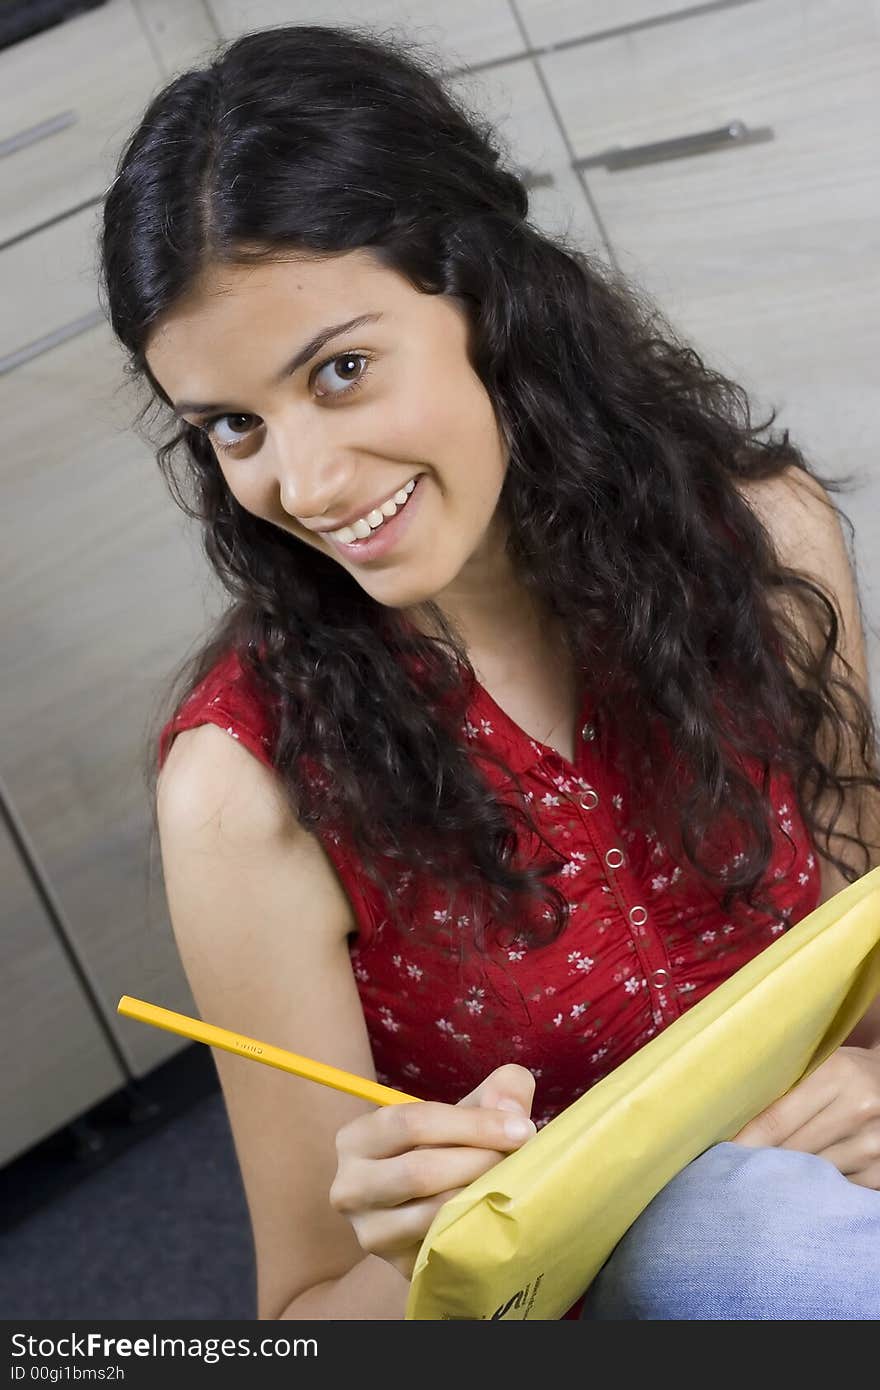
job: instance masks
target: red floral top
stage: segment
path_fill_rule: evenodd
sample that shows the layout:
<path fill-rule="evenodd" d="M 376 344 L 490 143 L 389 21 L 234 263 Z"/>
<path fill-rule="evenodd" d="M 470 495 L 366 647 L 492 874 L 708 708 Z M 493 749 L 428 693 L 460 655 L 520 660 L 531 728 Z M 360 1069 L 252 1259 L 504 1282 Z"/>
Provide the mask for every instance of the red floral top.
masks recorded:
<path fill-rule="evenodd" d="M 628 825 L 631 793 L 615 770 L 614 759 L 601 762 L 590 708 L 585 700 L 575 763 L 525 734 L 477 682 L 461 732 L 487 777 L 498 790 L 509 790 L 510 782 L 491 762 L 479 762 L 481 747 L 499 752 L 519 779 L 536 820 L 566 862 L 551 881 L 571 905 L 568 925 L 553 944 L 531 949 L 517 936 L 483 956 L 468 947 L 468 918 L 448 916 L 445 895 L 418 885 L 418 917 L 431 926 L 422 936 L 397 934 L 383 911 L 382 898 L 334 832 L 321 840 L 349 898 L 358 929 L 350 941 L 350 958 L 367 1025 L 378 1081 L 422 1098 L 455 1103 L 501 1064 L 514 1060 L 531 1070 L 536 1082 L 532 1116 L 540 1128 L 819 904 L 819 863 L 787 776 L 777 772 L 771 778 L 775 849 L 763 888 L 779 909 L 773 918 L 738 904 L 726 915 L 708 888 L 674 861 L 658 838 Z M 217 723 L 270 767 L 271 726 L 235 653 L 228 654 L 198 687 L 160 734 L 160 763 L 177 732 L 207 722 Z M 530 836 L 538 863 L 549 857 L 547 848 Z"/>

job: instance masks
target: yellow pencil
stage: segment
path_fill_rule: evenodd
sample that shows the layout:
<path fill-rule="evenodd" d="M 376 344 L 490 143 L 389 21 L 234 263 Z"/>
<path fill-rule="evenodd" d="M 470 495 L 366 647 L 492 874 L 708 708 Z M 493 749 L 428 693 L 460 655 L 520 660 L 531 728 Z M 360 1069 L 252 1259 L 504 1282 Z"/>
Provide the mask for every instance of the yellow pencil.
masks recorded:
<path fill-rule="evenodd" d="M 117 1005 L 117 1012 L 123 1015 L 265 1064 L 381 1105 L 417 1102 L 417 1098 L 362 1077 L 257 1040 L 124 994 Z"/>

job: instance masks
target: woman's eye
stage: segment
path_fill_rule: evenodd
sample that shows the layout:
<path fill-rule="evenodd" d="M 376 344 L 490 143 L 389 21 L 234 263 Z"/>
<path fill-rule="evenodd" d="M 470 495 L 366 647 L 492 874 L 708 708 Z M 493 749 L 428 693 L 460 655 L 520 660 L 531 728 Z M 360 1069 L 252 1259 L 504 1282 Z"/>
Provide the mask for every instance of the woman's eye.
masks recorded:
<path fill-rule="evenodd" d="M 318 393 L 318 399 L 333 399 L 345 396 L 360 388 L 368 373 L 370 359 L 366 353 L 347 352 L 328 359 L 315 370 L 314 377 L 315 381 L 329 368 L 336 368 L 342 363 L 343 373 L 328 373 L 328 380 L 341 383 L 341 389 L 332 388 Z M 233 449 L 245 441 L 255 428 L 259 417 L 245 413 L 229 413 L 208 419 L 201 427 L 215 446 L 225 451 Z M 363 368 L 353 379 L 347 380 L 345 374 L 355 363 L 363 364 Z"/>
<path fill-rule="evenodd" d="M 258 418 L 254 415 L 241 413 L 219 416 L 205 422 L 203 427 L 213 443 L 222 449 L 228 450 L 235 447 L 244 440 L 254 427 L 253 422 Z M 219 433 L 219 426 L 230 426 L 230 434 Z"/>
<path fill-rule="evenodd" d="M 328 379 L 331 383 L 332 389 L 318 394 L 324 396 L 340 396 L 358 388 L 368 373 L 366 369 L 358 373 L 353 379 L 336 371 L 328 373 Z M 345 370 L 349 369 L 353 363 L 359 363 L 368 364 L 369 360 L 366 354 L 355 352 L 345 352 L 327 360 L 316 369 L 315 377 L 316 381 L 327 368 L 338 368 L 341 363 Z M 342 390 L 335 389 L 335 383 L 341 383 Z"/>

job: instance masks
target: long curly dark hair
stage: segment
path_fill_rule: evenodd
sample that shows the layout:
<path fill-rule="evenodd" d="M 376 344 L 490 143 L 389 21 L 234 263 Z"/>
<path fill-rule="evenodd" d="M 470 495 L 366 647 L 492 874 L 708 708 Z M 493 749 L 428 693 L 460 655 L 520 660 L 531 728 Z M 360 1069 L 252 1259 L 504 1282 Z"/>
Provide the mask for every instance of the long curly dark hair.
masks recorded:
<path fill-rule="evenodd" d="M 489 396 L 510 457 L 501 496 L 509 553 L 525 590 L 558 621 L 590 694 L 600 733 L 614 722 L 628 784 L 638 788 L 638 823 L 657 832 L 730 911 L 737 901 L 779 915 L 759 894 L 772 852 L 770 765 L 787 769 L 812 838 L 824 829 L 827 857 L 851 883 L 872 865 L 864 838 L 846 835 L 867 857 L 861 869 L 832 854 L 829 841 L 848 787 L 880 788 L 873 711 L 839 672 L 835 605 L 813 580 L 781 565 L 766 530 L 734 484 L 800 469 L 831 490 L 841 485 L 812 471 L 788 436 L 758 440 L 777 417 L 753 427 L 747 395 L 682 342 L 645 293 L 562 235 L 549 236 L 529 224 L 527 187 L 505 161 L 497 131 L 445 89 L 441 66 L 411 42 L 352 28 L 294 24 L 248 34 L 218 52 L 206 67 L 177 76 L 153 99 L 123 151 L 103 208 L 101 281 L 111 326 L 129 355 L 125 371 L 151 388 L 134 428 L 171 404 L 144 359 L 147 337 L 209 265 L 291 250 L 338 253 L 364 248 L 423 293 L 457 296 L 469 311 L 472 365 Z M 163 443 L 149 431 L 164 478 L 179 506 L 202 524 L 204 552 L 233 601 L 205 643 L 177 674 L 168 702 L 174 711 L 224 653 L 234 649 L 275 716 L 274 765 L 298 820 L 312 832 L 343 831 L 398 925 L 406 925 L 406 896 L 390 890 L 390 871 L 400 865 L 468 897 L 479 947 L 488 921 L 516 923 L 515 935 L 536 946 L 559 936 L 568 905 L 549 879 L 565 861 L 515 866 L 523 829 L 547 843 L 522 797 L 504 802 L 475 767 L 461 732 L 474 673 L 460 634 L 434 603 L 422 605 L 436 635 L 428 637 L 365 593 L 343 566 L 236 504 L 203 431 L 174 417 Z M 732 870 L 713 863 L 710 830 L 724 815 L 736 825 L 743 850 Z M 864 772 L 827 766 L 816 749 L 820 732 L 829 730 L 846 748 L 854 736 Z M 792 599 L 825 641 L 816 651 L 778 597 Z M 817 806 L 830 790 L 838 795 L 830 825 L 819 822 Z M 742 757 L 758 760 L 762 786 L 745 772 Z M 146 773 L 154 794 L 158 759 L 151 752 Z M 191 501 L 172 468 L 182 458 Z M 546 905 L 526 926 L 526 903 Z"/>

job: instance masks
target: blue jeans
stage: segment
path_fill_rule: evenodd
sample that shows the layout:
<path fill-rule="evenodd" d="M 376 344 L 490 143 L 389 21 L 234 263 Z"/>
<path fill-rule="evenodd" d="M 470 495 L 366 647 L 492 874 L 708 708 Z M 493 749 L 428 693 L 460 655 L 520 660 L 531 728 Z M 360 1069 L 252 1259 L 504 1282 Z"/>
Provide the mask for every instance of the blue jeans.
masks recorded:
<path fill-rule="evenodd" d="M 582 1320 L 847 1320 L 880 1319 L 880 1193 L 851 1182 L 825 1159 L 792 1150 L 748 1147 L 728 1141 L 709 1148 L 667 1184 L 624 1235 L 586 1292 Z"/>

